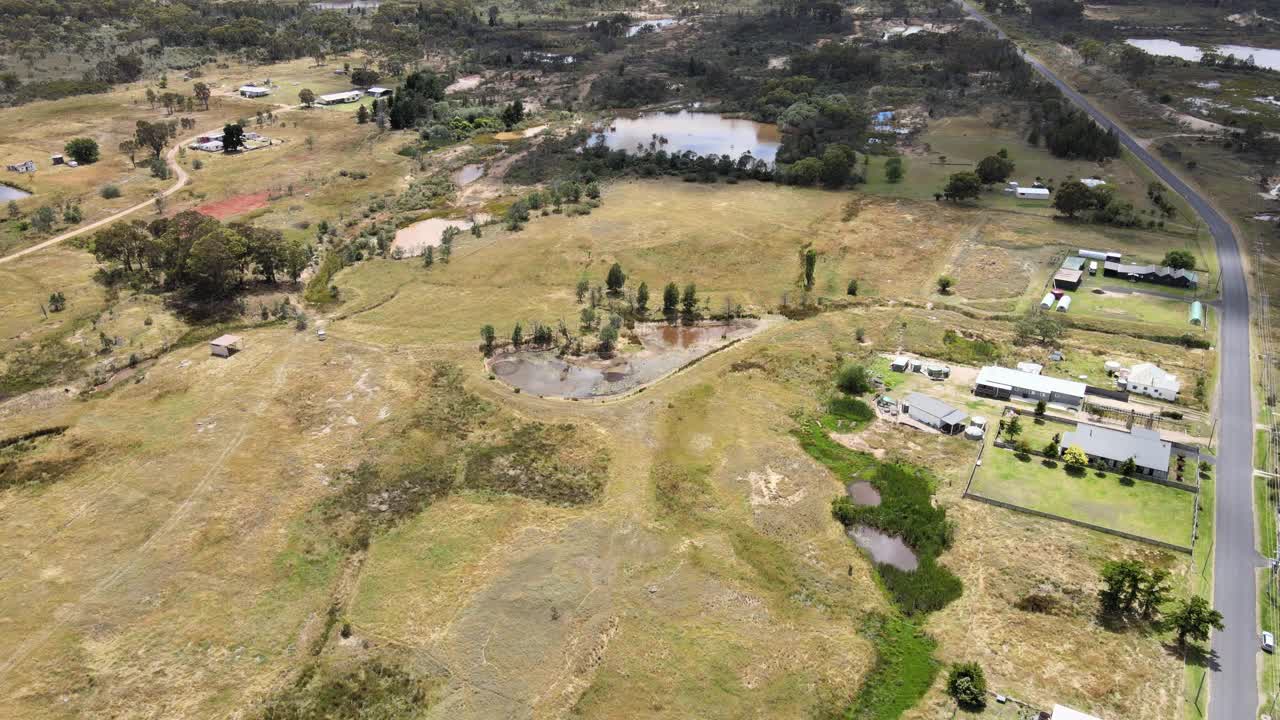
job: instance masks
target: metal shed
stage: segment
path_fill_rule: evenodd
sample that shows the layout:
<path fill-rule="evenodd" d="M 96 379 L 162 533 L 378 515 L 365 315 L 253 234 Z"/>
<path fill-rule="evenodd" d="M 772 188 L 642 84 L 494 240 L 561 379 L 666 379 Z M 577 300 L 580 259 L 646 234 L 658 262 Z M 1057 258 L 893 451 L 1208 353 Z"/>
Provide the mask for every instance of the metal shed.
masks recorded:
<path fill-rule="evenodd" d="M 220 357 L 229 357 L 243 349 L 242 338 L 236 335 L 226 334 L 211 341 L 210 344 L 211 354 Z"/>
<path fill-rule="evenodd" d="M 1200 326 L 1204 324 L 1204 315 L 1203 306 L 1200 301 L 1195 301 L 1191 304 L 1189 318 L 1190 323 L 1194 325 Z"/>

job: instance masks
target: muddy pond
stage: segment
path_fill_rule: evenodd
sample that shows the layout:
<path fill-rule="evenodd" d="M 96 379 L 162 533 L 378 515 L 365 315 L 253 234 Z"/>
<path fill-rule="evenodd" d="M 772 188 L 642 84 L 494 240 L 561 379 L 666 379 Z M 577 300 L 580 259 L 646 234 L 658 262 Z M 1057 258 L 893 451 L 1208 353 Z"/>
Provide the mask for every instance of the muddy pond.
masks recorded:
<path fill-rule="evenodd" d="M 481 178 L 485 173 L 485 167 L 483 163 L 466 164 L 453 174 L 451 178 L 454 184 L 460 186 L 465 186 Z"/>
<path fill-rule="evenodd" d="M 859 547 L 868 552 L 876 564 L 885 564 L 907 572 L 915 571 L 918 567 L 918 559 L 909 546 L 901 539 L 868 526 L 858 525 L 847 529 L 846 533 Z"/>
<path fill-rule="evenodd" d="M 422 255 L 427 247 L 438 247 L 441 243 L 442 234 L 446 228 L 453 227 L 463 231 L 469 230 L 473 224 L 483 224 L 491 218 L 487 215 L 481 214 L 474 217 L 474 223 L 468 219 L 431 218 L 414 223 L 398 230 L 392 243 L 392 251 L 399 249 L 404 257 Z"/>
<path fill-rule="evenodd" d="M 1126 44 L 1136 47 L 1152 55 L 1175 57 L 1197 63 L 1203 55 L 1203 50 L 1195 46 L 1182 44 L 1176 41 L 1164 39 L 1131 39 L 1124 40 Z M 1228 44 L 1216 45 L 1216 52 L 1222 56 L 1232 55 L 1241 62 L 1252 56 L 1256 66 L 1271 69 L 1280 69 L 1280 50 L 1274 49 Z"/>
<path fill-rule="evenodd" d="M 647 384 L 732 342 L 752 335 L 781 320 L 776 318 L 766 318 L 707 323 L 684 327 L 670 326 L 663 323 L 645 323 L 636 325 L 635 334 L 641 346 L 621 341 L 619 350 L 612 358 L 602 359 L 593 354 L 576 357 L 558 357 L 556 350 L 501 351 L 489 360 L 489 369 L 495 377 L 525 393 L 548 397 L 587 399 L 614 396 Z"/>
<path fill-rule="evenodd" d="M 0 184 L 0 202 L 6 203 L 10 201 L 19 200 L 30 197 L 30 193 L 24 191 L 5 184 Z"/>
<path fill-rule="evenodd" d="M 748 151 L 756 158 L 773 164 L 781 142 L 781 136 L 777 126 L 743 119 L 727 118 L 719 114 L 683 110 L 676 112 L 652 112 L 615 118 L 606 129 L 594 136 L 590 142 L 602 141 L 611 149 L 633 152 L 639 147 L 647 149 L 662 149 L 669 153 L 691 151 L 700 155 L 728 155 L 734 159 Z"/>

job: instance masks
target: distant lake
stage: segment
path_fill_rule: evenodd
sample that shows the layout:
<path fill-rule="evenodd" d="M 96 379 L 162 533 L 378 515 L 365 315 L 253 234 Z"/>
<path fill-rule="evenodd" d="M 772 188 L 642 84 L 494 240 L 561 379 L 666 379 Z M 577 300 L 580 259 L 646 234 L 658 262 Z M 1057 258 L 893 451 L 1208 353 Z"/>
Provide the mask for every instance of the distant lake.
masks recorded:
<path fill-rule="evenodd" d="M 777 126 L 748 120 L 727 118 L 715 113 L 681 111 L 669 113 L 655 112 L 628 117 L 622 116 L 615 118 L 605 130 L 594 137 L 592 143 L 601 137 L 610 149 L 634 152 L 638 146 L 664 150 L 668 153 L 680 153 L 690 151 L 700 155 L 728 155 L 735 159 L 748 150 L 756 158 L 773 164 L 781 142 L 781 136 Z M 663 144 L 655 138 L 666 139 Z"/>
<path fill-rule="evenodd" d="M 1164 39 L 1126 39 L 1126 44 L 1136 47 L 1152 55 L 1174 57 L 1197 63 L 1204 54 L 1199 47 L 1183 44 L 1176 41 Z M 1280 50 L 1247 46 L 1226 44 L 1216 46 L 1216 52 L 1222 56 L 1232 55 L 1238 60 L 1243 61 L 1252 56 L 1257 66 L 1280 71 Z"/>
<path fill-rule="evenodd" d="M 18 189 L 4 184 L 0 184 L 0 202 L 7 202 L 15 200 L 20 200 L 30 196 L 30 193 Z"/>

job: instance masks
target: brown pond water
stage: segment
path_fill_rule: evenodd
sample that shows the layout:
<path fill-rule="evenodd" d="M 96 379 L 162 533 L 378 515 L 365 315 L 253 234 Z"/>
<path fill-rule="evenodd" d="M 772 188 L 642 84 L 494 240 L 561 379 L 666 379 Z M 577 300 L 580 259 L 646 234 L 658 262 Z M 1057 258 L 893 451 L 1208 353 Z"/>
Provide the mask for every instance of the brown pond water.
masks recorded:
<path fill-rule="evenodd" d="M 553 350 L 526 350 L 500 353 L 491 359 L 489 366 L 495 376 L 524 392 L 537 395 L 581 399 L 617 395 L 651 382 L 699 358 L 731 341 L 752 335 L 775 321 L 740 320 L 731 324 L 721 323 L 690 327 L 672 327 L 662 323 L 640 324 L 634 329 L 643 346 L 639 351 L 621 352 L 606 360 L 593 355 L 562 358 Z"/>
<path fill-rule="evenodd" d="M 735 159 L 748 150 L 755 158 L 773 163 L 782 138 L 777 126 L 748 120 L 727 118 L 715 113 L 681 111 L 672 113 L 655 112 L 615 118 L 605 130 L 592 138 L 593 144 L 600 137 L 609 148 L 633 152 L 639 147 L 661 149 L 669 153 L 691 151 L 700 155 L 713 154 L 717 155 L 728 154 Z M 655 136 L 666 140 L 665 144 L 655 140 Z"/>
<path fill-rule="evenodd" d="M 851 482 L 846 488 L 848 497 L 852 499 L 855 504 L 865 506 L 878 506 L 881 502 L 881 497 L 877 489 L 868 481 Z"/>
<path fill-rule="evenodd" d="M 428 246 L 439 247 L 444 230 L 449 227 L 454 227 L 465 231 L 471 229 L 472 223 L 466 219 L 431 218 L 414 223 L 398 230 L 392 243 L 392 249 L 400 249 L 404 256 L 414 256 L 423 254 Z M 481 214 L 475 217 L 477 224 L 489 221 L 489 216 Z"/>
<path fill-rule="evenodd" d="M 860 547 L 870 554 L 875 563 L 889 565 L 904 571 L 915 571 L 918 567 L 918 559 L 909 546 L 901 539 L 868 526 L 858 525 L 847 529 L 846 534 Z"/>

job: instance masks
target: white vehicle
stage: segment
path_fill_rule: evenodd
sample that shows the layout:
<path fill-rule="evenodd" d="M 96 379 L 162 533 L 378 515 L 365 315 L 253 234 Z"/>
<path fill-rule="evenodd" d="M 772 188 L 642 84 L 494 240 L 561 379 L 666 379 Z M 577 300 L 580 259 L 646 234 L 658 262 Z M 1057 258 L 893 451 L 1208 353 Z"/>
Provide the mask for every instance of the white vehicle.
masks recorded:
<path fill-rule="evenodd" d="M 1274 637 L 1272 633 L 1264 631 L 1261 635 L 1261 647 L 1265 652 L 1272 653 L 1275 651 Z"/>

